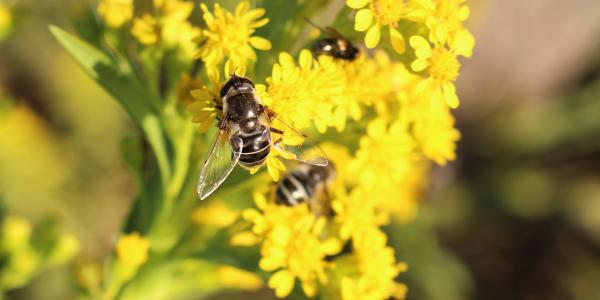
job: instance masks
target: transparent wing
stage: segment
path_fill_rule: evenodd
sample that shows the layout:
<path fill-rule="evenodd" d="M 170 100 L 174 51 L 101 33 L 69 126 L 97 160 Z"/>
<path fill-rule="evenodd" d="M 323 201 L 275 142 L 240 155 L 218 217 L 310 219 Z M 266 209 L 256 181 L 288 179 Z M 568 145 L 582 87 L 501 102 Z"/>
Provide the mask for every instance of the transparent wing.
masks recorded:
<path fill-rule="evenodd" d="M 329 26 L 328 26 L 323 30 L 331 37 L 333 37 L 338 38 L 343 40 L 348 41 L 343 35 L 333 28 Z"/>
<path fill-rule="evenodd" d="M 311 20 L 305 17 L 304 16 L 305 21 L 310 25 L 318 29 L 326 34 L 331 37 L 335 38 L 339 38 L 344 40 L 348 40 L 343 36 L 341 35 L 338 31 L 333 28 L 329 26 L 324 27 L 324 28 L 315 23 Z"/>
<path fill-rule="evenodd" d="M 204 163 L 197 185 L 197 192 L 198 196 L 202 201 L 216 190 L 228 176 L 238 162 L 241 154 L 242 146 L 242 140 L 239 138 L 233 138 L 228 142 L 228 134 L 224 131 L 220 131 L 210 151 L 207 159 Z"/>
<path fill-rule="evenodd" d="M 328 166 L 328 161 L 327 156 L 320 146 L 310 138 L 306 134 L 292 126 L 290 122 L 282 118 L 267 107 L 264 107 L 271 121 L 271 133 L 273 146 L 283 154 L 287 158 L 314 165 L 323 166 Z"/>

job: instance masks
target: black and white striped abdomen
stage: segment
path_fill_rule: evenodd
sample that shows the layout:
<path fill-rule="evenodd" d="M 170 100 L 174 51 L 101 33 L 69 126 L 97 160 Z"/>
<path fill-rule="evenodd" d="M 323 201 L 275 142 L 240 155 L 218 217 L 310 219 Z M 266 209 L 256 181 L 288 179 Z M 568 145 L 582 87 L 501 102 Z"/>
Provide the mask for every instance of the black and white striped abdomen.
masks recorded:
<path fill-rule="evenodd" d="M 242 139 L 243 145 L 240 157 L 239 164 L 247 168 L 251 168 L 262 164 L 266 159 L 270 151 L 270 138 L 269 129 L 265 126 L 259 126 L 256 131 L 246 134 L 238 133 L 236 136 Z"/>
<path fill-rule="evenodd" d="M 314 196 L 315 190 L 315 182 L 311 180 L 305 172 L 294 171 L 280 181 L 276 190 L 275 197 L 276 203 L 289 206 L 292 206 L 307 202 Z"/>

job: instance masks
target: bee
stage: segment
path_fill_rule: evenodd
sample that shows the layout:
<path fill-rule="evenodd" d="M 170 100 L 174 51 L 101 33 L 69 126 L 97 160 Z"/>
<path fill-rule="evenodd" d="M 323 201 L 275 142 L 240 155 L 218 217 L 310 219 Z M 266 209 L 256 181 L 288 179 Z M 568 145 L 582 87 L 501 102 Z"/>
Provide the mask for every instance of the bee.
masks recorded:
<path fill-rule="evenodd" d="M 206 198 L 219 187 L 238 164 L 242 167 L 248 169 L 260 166 L 264 164 L 272 148 L 292 154 L 296 160 L 309 164 L 320 166 L 326 166 L 328 161 L 324 152 L 306 135 L 291 125 L 266 106 L 262 105 L 260 100 L 255 91 L 255 86 L 251 79 L 233 74 L 220 90 L 220 101 L 216 101 L 215 107 L 222 112 L 222 118 L 218 119 L 217 126 L 218 130 L 215 140 L 203 165 L 197 185 L 198 197 L 202 200 Z M 296 146 L 284 145 L 282 141 L 284 134 L 299 137 L 304 142 Z M 283 130 L 270 126 L 276 118 L 282 126 L 288 127 Z"/>
<path fill-rule="evenodd" d="M 358 57 L 360 50 L 341 34 L 331 27 L 322 28 L 308 19 L 305 19 L 308 23 L 326 33 L 328 37 L 318 40 L 313 46 L 313 52 L 316 56 L 321 55 L 327 55 L 337 59 L 352 61 Z"/>
<path fill-rule="evenodd" d="M 331 215 L 331 209 L 329 199 L 329 191 L 336 175 L 333 164 L 330 161 L 327 166 L 323 166 L 304 164 L 300 165 L 292 171 L 279 182 L 275 191 L 275 203 L 288 206 L 294 206 L 302 203 L 306 203 L 314 214 L 320 216 L 327 216 Z"/>

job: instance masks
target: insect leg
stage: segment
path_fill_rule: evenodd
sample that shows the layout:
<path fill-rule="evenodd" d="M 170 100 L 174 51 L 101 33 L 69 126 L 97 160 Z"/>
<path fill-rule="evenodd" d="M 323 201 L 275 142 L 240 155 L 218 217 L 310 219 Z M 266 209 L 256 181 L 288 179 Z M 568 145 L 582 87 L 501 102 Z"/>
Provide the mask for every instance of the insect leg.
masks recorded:
<path fill-rule="evenodd" d="M 285 133 L 283 131 L 276 128 L 270 127 L 269 130 L 274 133 L 281 134 Z"/>

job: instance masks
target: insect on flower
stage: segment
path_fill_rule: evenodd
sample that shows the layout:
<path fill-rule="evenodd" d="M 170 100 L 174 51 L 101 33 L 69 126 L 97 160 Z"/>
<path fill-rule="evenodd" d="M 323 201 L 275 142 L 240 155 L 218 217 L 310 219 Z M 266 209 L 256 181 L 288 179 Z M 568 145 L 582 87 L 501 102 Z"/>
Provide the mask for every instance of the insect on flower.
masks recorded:
<path fill-rule="evenodd" d="M 204 199 L 217 189 L 232 171 L 236 164 L 248 169 L 259 167 L 264 164 L 272 148 L 288 157 L 308 164 L 327 167 L 328 161 L 324 152 L 310 139 L 303 133 L 278 116 L 275 112 L 262 105 L 260 100 L 255 91 L 255 86 L 251 79 L 236 75 L 232 75 L 220 90 L 221 103 L 217 103 L 216 108 L 223 112 L 222 118 L 218 119 L 217 127 L 218 131 L 217 136 L 202 169 L 197 186 L 197 192 L 200 199 Z M 270 126 L 275 119 L 284 127 L 280 129 Z M 296 143 L 283 143 L 284 138 L 302 142 Z"/>
<path fill-rule="evenodd" d="M 360 52 L 359 48 L 354 45 L 347 39 L 333 28 L 328 26 L 328 27 L 323 28 L 308 19 L 304 18 L 309 24 L 325 33 L 328 37 L 318 40 L 313 46 L 313 52 L 316 56 L 323 55 L 327 55 L 337 59 L 352 61 L 358 56 Z"/>
<path fill-rule="evenodd" d="M 322 166 L 302 164 L 292 171 L 280 181 L 275 192 L 275 202 L 282 205 L 291 206 L 298 205 L 302 203 L 306 203 L 314 214 L 318 216 L 328 216 L 331 212 L 330 199 L 329 192 L 331 185 L 335 179 L 335 170 L 333 163 L 329 162 L 328 166 Z"/>

